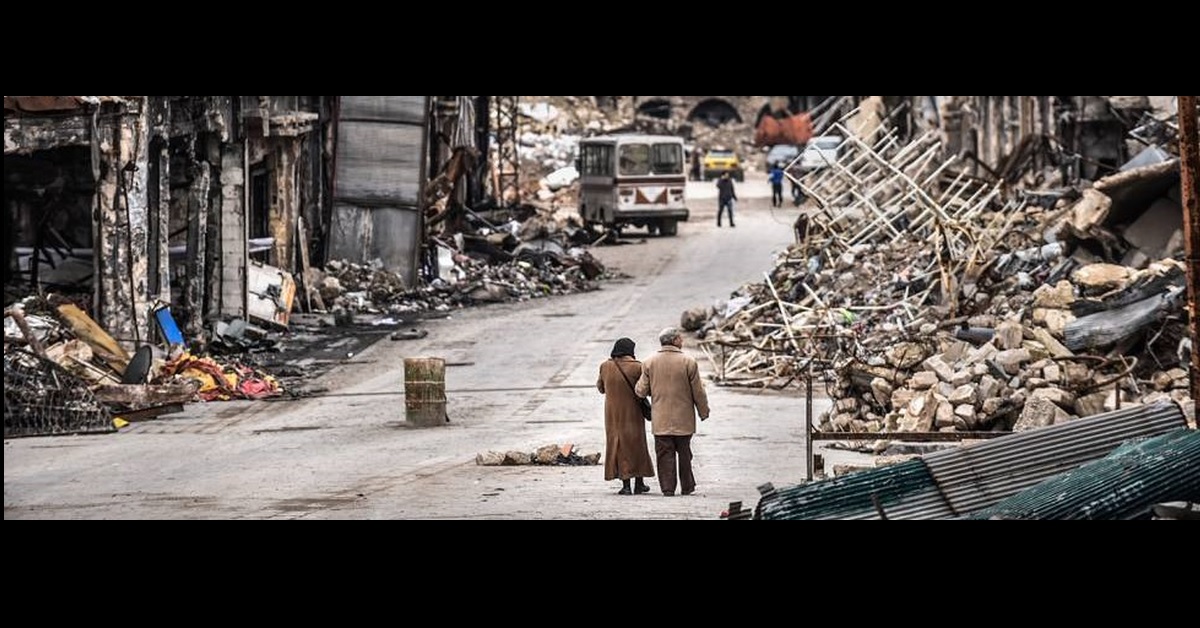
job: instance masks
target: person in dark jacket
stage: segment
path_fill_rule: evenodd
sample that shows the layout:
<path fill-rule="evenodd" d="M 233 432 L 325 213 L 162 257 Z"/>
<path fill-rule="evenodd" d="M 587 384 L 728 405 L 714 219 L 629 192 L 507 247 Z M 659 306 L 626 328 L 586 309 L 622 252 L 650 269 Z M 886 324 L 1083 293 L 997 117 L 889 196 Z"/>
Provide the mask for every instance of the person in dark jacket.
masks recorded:
<path fill-rule="evenodd" d="M 728 211 L 729 223 L 730 227 L 735 227 L 733 213 L 734 207 L 734 203 L 737 199 L 735 187 L 729 172 L 724 172 L 717 181 L 716 186 L 718 189 L 718 208 L 717 225 L 719 228 L 722 224 L 722 215 Z"/>
<path fill-rule="evenodd" d="M 642 373 L 642 363 L 636 359 L 634 352 L 635 342 L 628 338 L 621 338 L 616 341 L 610 355 L 611 359 L 603 362 L 600 367 L 597 385 L 599 392 L 605 395 L 605 422 L 606 444 L 604 471 L 605 480 L 621 479 L 622 488 L 617 492 L 621 495 L 642 494 L 650 491 L 643 478 L 656 475 L 647 444 L 645 421 L 641 413 L 640 403 L 634 392 L 634 388 Z M 631 479 L 637 481 L 631 489 Z"/>

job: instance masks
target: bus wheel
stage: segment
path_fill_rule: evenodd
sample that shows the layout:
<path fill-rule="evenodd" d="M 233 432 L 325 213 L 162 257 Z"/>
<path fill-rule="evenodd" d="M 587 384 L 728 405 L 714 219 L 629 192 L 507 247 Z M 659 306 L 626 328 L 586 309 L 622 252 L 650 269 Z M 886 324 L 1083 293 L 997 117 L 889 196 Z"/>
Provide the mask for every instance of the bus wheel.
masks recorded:
<path fill-rule="evenodd" d="M 663 236 L 673 236 L 677 235 L 677 220 L 671 219 L 665 219 L 660 222 L 659 229 Z"/>
<path fill-rule="evenodd" d="M 647 233 L 652 236 L 656 235 L 659 231 L 659 227 L 657 223 L 650 222 L 646 225 Z"/>

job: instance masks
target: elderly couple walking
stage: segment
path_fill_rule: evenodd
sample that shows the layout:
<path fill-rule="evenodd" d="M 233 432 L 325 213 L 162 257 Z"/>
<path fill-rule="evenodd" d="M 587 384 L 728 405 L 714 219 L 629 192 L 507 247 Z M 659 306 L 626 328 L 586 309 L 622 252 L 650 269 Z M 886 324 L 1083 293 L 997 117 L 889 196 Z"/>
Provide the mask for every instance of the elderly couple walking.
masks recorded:
<path fill-rule="evenodd" d="M 683 338 L 676 328 L 666 328 L 659 335 L 661 349 L 643 362 L 637 360 L 634 352 L 635 342 L 628 338 L 616 340 L 610 359 L 601 364 L 597 384 L 598 391 L 605 395 L 605 423 L 606 435 L 605 480 L 620 479 L 623 485 L 618 494 L 626 495 L 650 492 L 643 478 L 655 476 L 655 469 L 649 454 L 639 399 L 650 397 L 653 407 L 651 427 L 655 443 L 659 486 L 664 496 L 673 496 L 678 488 L 682 495 L 692 494 L 696 487 L 692 466 L 691 440 L 696 430 L 696 415 L 703 421 L 709 417 L 709 405 L 696 360 L 682 352 Z"/>

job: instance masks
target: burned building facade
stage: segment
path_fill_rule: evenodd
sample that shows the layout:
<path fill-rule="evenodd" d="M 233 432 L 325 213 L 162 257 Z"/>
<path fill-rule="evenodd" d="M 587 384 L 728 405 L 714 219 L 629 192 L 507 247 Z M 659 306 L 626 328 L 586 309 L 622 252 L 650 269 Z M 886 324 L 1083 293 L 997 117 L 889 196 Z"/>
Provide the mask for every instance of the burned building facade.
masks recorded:
<path fill-rule="evenodd" d="M 169 305 L 188 337 L 197 338 L 207 321 L 249 317 L 286 322 L 291 287 L 274 277 L 305 279 L 305 271 L 334 255 L 357 262 L 378 258 L 415 282 L 421 199 L 428 153 L 426 144 L 429 97 L 237 96 L 5 96 L 6 302 L 29 292 L 59 291 L 90 306 L 95 320 L 123 343 L 140 344 L 152 335 L 154 310 Z"/>

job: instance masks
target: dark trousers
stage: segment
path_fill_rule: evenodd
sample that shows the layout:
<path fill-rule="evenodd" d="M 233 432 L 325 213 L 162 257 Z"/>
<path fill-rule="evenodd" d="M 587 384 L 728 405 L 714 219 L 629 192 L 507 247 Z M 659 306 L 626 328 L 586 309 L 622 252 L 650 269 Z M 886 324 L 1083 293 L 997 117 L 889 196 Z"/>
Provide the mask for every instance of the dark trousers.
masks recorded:
<path fill-rule="evenodd" d="M 687 494 L 693 492 L 696 484 L 692 469 L 692 452 L 690 444 L 692 436 L 659 436 L 655 435 L 655 442 L 658 476 L 660 487 L 663 493 L 674 493 L 676 489 L 677 478 L 682 493 Z"/>
<path fill-rule="evenodd" d="M 723 215 L 727 210 L 729 218 L 729 223 L 732 227 L 734 225 L 733 210 L 733 199 L 719 201 L 719 204 L 717 220 L 717 225 L 720 227 Z"/>
<path fill-rule="evenodd" d="M 772 183 L 772 207 L 782 207 L 783 199 L 783 187 L 782 182 L 778 183 Z"/>

